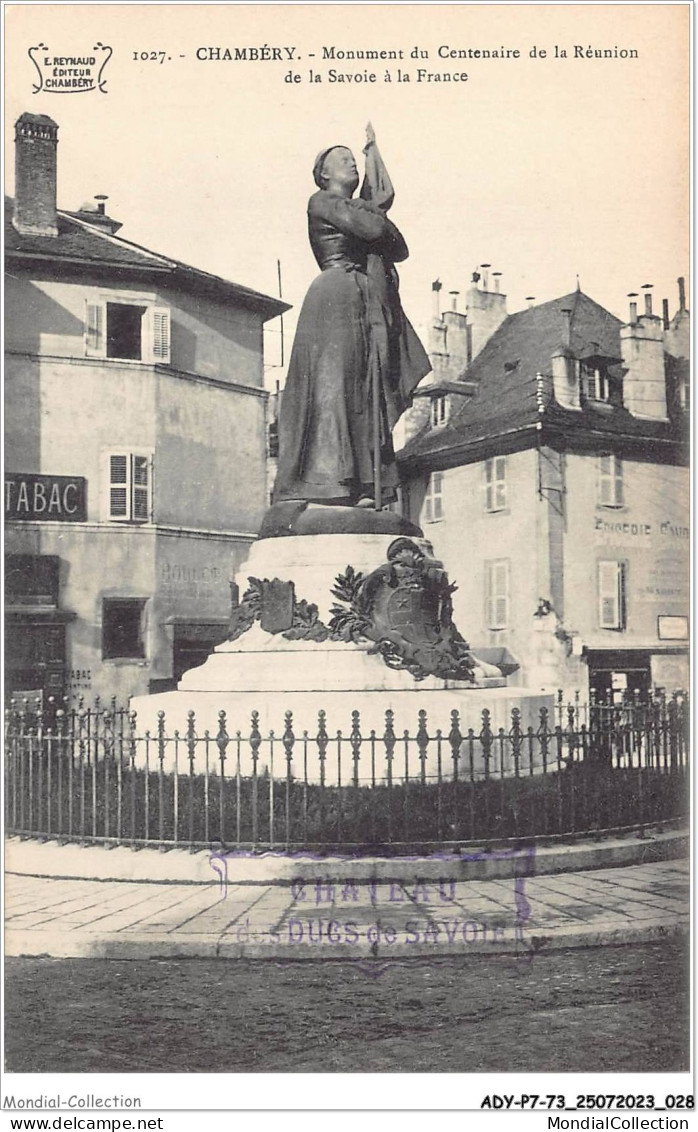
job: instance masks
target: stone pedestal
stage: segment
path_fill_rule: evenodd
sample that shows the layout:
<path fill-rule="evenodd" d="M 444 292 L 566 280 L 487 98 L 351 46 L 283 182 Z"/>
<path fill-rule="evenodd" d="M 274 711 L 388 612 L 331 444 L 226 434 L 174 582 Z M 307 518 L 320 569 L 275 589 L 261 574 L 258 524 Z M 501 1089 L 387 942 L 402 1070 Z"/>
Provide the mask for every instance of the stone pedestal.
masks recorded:
<path fill-rule="evenodd" d="M 258 712 L 258 728 L 265 741 L 260 749 L 259 771 L 268 764 L 271 751 L 268 735 L 274 731 L 277 766 L 284 774 L 282 738 L 289 710 L 293 716 L 295 774 L 305 731 L 310 739 L 305 748 L 310 781 L 317 778 L 318 712 L 324 712 L 331 757 L 326 768 L 330 782 L 336 760 L 338 731 L 342 732 L 347 767 L 351 758 L 350 738 L 355 710 L 360 713 L 360 732 L 365 741 L 374 730 L 381 767 L 386 754 L 382 741 L 388 709 L 394 713 L 392 724 L 397 738 L 396 757 L 404 770 L 404 731 L 416 737 L 420 711 L 425 710 L 428 735 L 442 731 L 444 774 L 452 772 L 451 749 L 446 739 L 452 726 L 452 711 L 457 710 L 462 735 L 470 728 L 478 735 L 483 723 L 482 712 L 487 708 L 491 730 L 510 729 L 513 708 L 519 709 L 522 728 L 538 728 L 541 707 L 548 707 L 552 719 L 553 697 L 506 687 L 506 680 L 489 666 L 475 668 L 476 683 L 430 676 L 417 680 L 408 671 L 387 666 L 381 655 L 372 654 L 372 641 L 352 641 L 288 639 L 281 632 L 267 633 L 257 621 L 236 639 L 221 643 L 202 666 L 186 672 L 176 691 L 133 699 L 132 707 L 138 714 L 138 730 L 156 734 L 158 712 L 165 711 L 167 735 L 186 732 L 189 711 L 194 711 L 197 737 L 208 730 L 213 740 L 219 729 L 219 711 L 226 712 L 226 729 L 234 751 L 236 731 L 242 733 L 241 773 L 250 773 L 249 738 L 252 711 Z M 395 534 L 338 534 L 260 538 L 252 547 L 247 561 L 235 580 L 243 595 L 251 578 L 294 582 L 296 602 L 304 600 L 317 605 L 319 619 L 327 625 L 335 599 L 331 592 L 337 576 L 350 566 L 366 575 L 384 563 Z M 420 770 L 415 742 L 409 748 L 416 776 Z M 425 538 L 412 539 L 428 555 L 432 550 Z M 436 758 L 436 744 L 431 743 L 428 770 Z M 212 744 L 211 762 L 215 766 L 217 748 Z M 172 747 L 168 744 L 167 761 L 171 761 Z"/>

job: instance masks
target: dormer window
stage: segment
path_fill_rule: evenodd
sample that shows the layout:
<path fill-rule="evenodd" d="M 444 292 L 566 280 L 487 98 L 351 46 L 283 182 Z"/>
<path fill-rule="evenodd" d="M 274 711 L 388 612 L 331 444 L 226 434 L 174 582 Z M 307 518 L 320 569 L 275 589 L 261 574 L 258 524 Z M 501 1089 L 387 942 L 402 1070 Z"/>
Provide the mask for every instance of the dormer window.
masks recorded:
<path fill-rule="evenodd" d="M 579 362 L 580 391 L 582 403 L 622 406 L 622 378 L 616 374 L 610 372 L 609 365 L 615 366 L 615 360 L 610 363 L 601 358 L 594 357 Z"/>
<path fill-rule="evenodd" d="M 606 402 L 610 401 L 610 381 L 606 367 L 600 365 L 581 362 L 581 369 L 582 394 L 589 401 Z"/>
<path fill-rule="evenodd" d="M 448 415 L 448 408 L 447 397 L 444 395 L 440 395 L 433 398 L 431 404 L 431 423 L 432 427 L 437 427 L 446 423 Z"/>

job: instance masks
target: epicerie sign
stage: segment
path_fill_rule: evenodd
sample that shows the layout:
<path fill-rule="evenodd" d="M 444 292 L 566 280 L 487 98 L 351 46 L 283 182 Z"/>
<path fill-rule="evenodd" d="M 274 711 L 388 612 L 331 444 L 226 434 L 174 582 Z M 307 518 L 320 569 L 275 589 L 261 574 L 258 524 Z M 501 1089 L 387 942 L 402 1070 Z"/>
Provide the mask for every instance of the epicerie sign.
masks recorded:
<path fill-rule="evenodd" d="M 8 473 L 5 478 L 5 520 L 76 522 L 84 522 L 87 518 L 86 493 L 86 478 L 80 477 L 16 473 Z"/>

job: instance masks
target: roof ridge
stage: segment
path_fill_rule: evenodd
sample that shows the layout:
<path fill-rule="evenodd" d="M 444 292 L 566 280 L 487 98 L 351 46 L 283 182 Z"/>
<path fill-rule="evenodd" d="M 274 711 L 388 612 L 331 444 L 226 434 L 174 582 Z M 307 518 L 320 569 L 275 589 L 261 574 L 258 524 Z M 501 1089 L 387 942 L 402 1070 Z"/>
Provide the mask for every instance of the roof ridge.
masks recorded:
<path fill-rule="evenodd" d="M 133 242 L 107 232 L 98 225 L 94 225 L 77 217 L 73 214 L 58 208 L 56 213 L 71 223 L 88 230 L 92 234 L 118 246 L 125 246 L 137 250 L 152 259 L 167 265 L 177 262 L 167 257 L 153 251 Z"/>

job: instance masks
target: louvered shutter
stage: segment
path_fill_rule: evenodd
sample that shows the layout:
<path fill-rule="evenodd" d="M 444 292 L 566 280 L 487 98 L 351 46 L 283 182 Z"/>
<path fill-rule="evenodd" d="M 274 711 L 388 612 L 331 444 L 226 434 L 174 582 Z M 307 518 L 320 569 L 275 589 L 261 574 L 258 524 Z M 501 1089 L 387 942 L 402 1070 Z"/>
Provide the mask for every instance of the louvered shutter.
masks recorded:
<path fill-rule="evenodd" d="M 500 562 L 494 564 L 494 628 L 505 628 L 508 621 L 508 563 Z"/>
<path fill-rule="evenodd" d="M 132 503 L 132 519 L 136 521 L 148 521 L 150 509 L 149 503 L 150 497 L 150 462 L 147 456 L 132 455 L 131 459 Z"/>
<path fill-rule="evenodd" d="M 170 312 L 168 308 L 156 307 L 152 311 L 151 321 L 152 333 L 152 357 L 154 361 L 166 364 L 170 362 Z"/>
<path fill-rule="evenodd" d="M 601 456 L 599 463 L 599 503 L 604 506 L 611 506 L 613 502 L 611 456 Z"/>
<path fill-rule="evenodd" d="M 433 475 L 432 505 L 433 519 L 438 520 L 443 517 L 443 502 L 442 498 L 443 480 L 443 474 L 440 472 L 435 472 Z"/>
<path fill-rule="evenodd" d="M 493 510 L 494 497 L 493 480 L 493 461 L 489 459 L 485 461 L 485 478 L 484 482 L 485 496 L 485 510 L 489 512 Z"/>
<path fill-rule="evenodd" d="M 106 356 L 106 304 L 101 302 L 93 302 L 87 301 L 85 319 L 85 352 L 87 356 L 97 356 L 102 357 Z"/>
<path fill-rule="evenodd" d="M 114 519 L 129 519 L 129 457 L 125 455 L 110 455 L 109 518 Z"/>
<path fill-rule="evenodd" d="M 614 501 L 615 505 L 620 507 L 624 504 L 623 481 L 623 466 L 622 461 L 615 456 L 613 460 L 614 468 Z"/>
<path fill-rule="evenodd" d="M 599 561 L 598 567 L 599 627 L 616 629 L 621 627 L 620 619 L 621 607 L 620 580 L 621 572 L 619 568 L 621 564 L 616 561 Z"/>
<path fill-rule="evenodd" d="M 494 505 L 495 509 L 500 510 L 506 508 L 506 457 L 496 457 L 493 462 L 494 466 Z"/>
<path fill-rule="evenodd" d="M 494 574 L 494 563 L 486 563 L 486 615 L 487 625 L 490 629 L 496 627 L 495 611 Z"/>
<path fill-rule="evenodd" d="M 486 609 L 488 628 L 493 629 L 502 629 L 507 627 L 508 621 L 509 577 L 509 563 L 505 561 L 494 561 L 486 564 Z"/>

